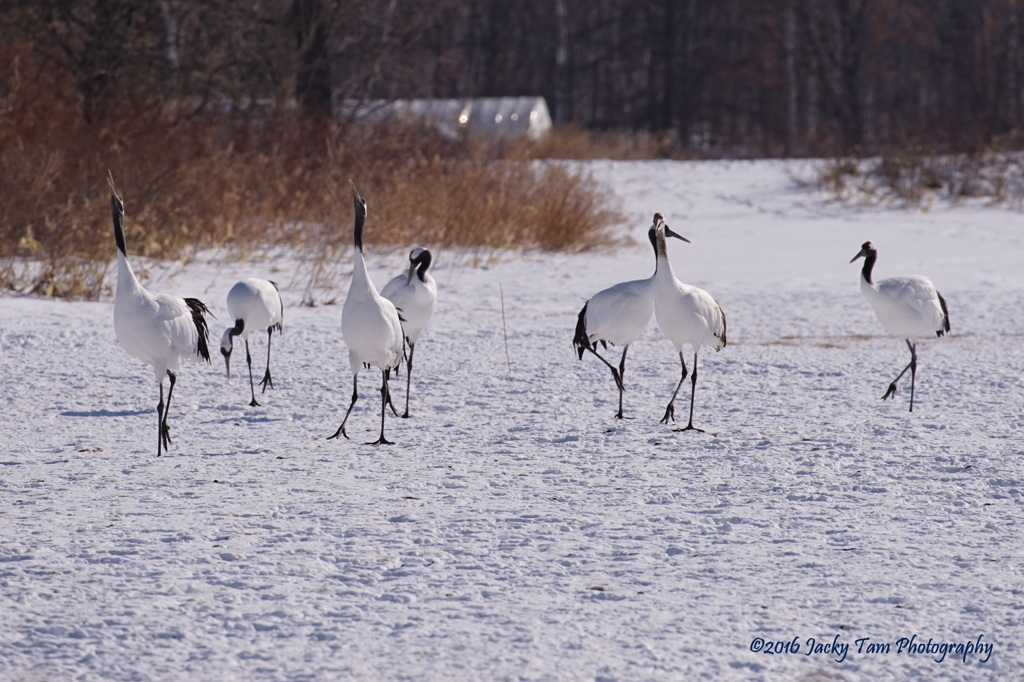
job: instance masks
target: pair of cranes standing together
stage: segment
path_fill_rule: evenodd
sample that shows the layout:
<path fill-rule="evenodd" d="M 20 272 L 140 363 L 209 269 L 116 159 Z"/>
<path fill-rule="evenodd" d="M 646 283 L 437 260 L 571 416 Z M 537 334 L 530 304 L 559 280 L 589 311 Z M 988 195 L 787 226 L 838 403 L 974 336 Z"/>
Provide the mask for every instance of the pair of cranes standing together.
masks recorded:
<path fill-rule="evenodd" d="M 690 241 L 669 228 L 659 211 L 647 233 L 656 256 L 655 273 L 648 278 L 615 284 L 590 298 L 579 313 L 573 343 L 580 360 L 588 350 L 610 369 L 620 396 L 616 418 L 623 418 L 625 360 L 629 345 L 639 337 L 654 314 L 662 331 L 673 343 L 681 364 L 681 375 L 661 422 L 675 421 L 674 401 L 688 375 L 692 385 L 687 430 L 702 431 L 693 426 L 698 354 L 702 344 L 719 351 L 727 345 L 725 313 L 712 296 L 705 291 L 677 280 L 667 256 L 667 237 Z M 375 366 L 381 370 L 381 432 L 374 445 L 391 444 L 384 436 L 385 410 L 390 406 L 396 416 L 389 388 L 390 373 L 398 370 L 404 357 L 407 367 L 406 418 L 415 343 L 436 308 L 436 285 L 427 271 L 431 263 L 430 251 L 418 247 L 410 253 L 410 269 L 378 292 L 368 275 L 361 240 L 367 213 L 366 203 L 350 180 L 355 210 L 354 230 L 355 262 L 352 282 L 342 310 L 342 333 L 348 347 L 353 379 L 353 396 L 340 427 L 330 438 L 349 437 L 344 428 L 358 397 L 357 381 L 360 368 Z M 115 239 L 118 250 L 118 276 L 114 312 L 116 337 L 128 352 L 153 367 L 160 394 L 158 406 L 158 456 L 170 443 L 167 415 L 180 361 L 191 359 L 209 360 L 207 306 L 197 299 L 150 294 L 136 278 L 127 260 L 123 231 L 124 205 L 109 177 Z M 890 384 L 882 399 L 891 397 L 908 368 L 911 372 L 910 412 L 913 408 L 917 361 L 916 340 L 934 335 L 940 337 L 950 330 L 946 302 L 926 276 L 903 276 L 871 281 L 878 250 L 869 241 L 850 262 L 865 257 L 860 286 L 886 331 L 906 341 L 912 360 Z M 221 348 L 230 377 L 230 356 L 235 335 L 245 339 L 252 405 L 257 406 L 248 341 L 249 331 L 268 330 L 268 358 L 261 389 L 273 386 L 269 366 L 271 337 L 282 328 L 283 306 L 276 284 L 266 280 L 251 278 L 238 282 L 228 294 L 228 310 L 236 324 L 223 333 Z M 618 368 L 597 351 L 609 344 L 624 346 Z M 688 372 L 682 350 L 689 343 L 694 352 L 692 372 Z M 165 404 L 163 390 L 165 374 L 171 381 Z"/>
<path fill-rule="evenodd" d="M 384 412 L 388 405 L 397 416 L 388 387 L 389 375 L 405 359 L 407 370 L 405 417 L 409 417 L 409 394 L 415 344 L 436 308 L 436 283 L 427 271 L 431 263 L 430 251 L 419 247 L 411 251 L 409 272 L 395 277 L 379 294 L 368 276 L 362 254 L 362 231 L 366 216 L 366 203 L 351 184 L 356 210 L 355 230 L 356 264 L 353 279 L 342 313 L 342 332 L 348 346 L 353 376 L 353 397 L 340 428 L 329 438 L 348 437 L 344 426 L 358 398 L 356 378 L 361 367 L 374 365 L 383 370 L 380 438 L 372 444 L 391 444 L 384 436 Z M 171 443 L 167 417 L 179 367 L 184 360 L 210 360 L 206 315 L 211 311 L 198 299 L 150 293 L 140 284 L 127 259 L 123 227 L 125 206 L 109 176 L 111 210 L 117 251 L 118 273 L 114 310 L 115 334 L 126 351 L 152 367 L 159 387 L 158 420 L 158 457 Z M 234 324 L 222 334 L 221 349 L 230 378 L 230 359 L 236 335 L 244 339 L 250 383 L 251 406 L 259 405 L 255 393 L 248 337 L 251 331 L 267 330 L 268 336 L 267 367 L 260 385 L 273 387 L 270 369 L 270 348 L 273 332 L 282 330 L 283 304 L 276 284 L 264 279 L 248 278 L 236 283 L 227 295 L 227 307 Z M 170 384 L 165 404 L 163 390 L 165 375 Z"/>

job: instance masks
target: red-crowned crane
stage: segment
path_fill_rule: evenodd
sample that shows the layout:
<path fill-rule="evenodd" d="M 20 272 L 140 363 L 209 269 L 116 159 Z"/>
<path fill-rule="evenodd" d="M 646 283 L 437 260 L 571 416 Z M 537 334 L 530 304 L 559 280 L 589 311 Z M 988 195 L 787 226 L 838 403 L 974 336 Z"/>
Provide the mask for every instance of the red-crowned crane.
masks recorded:
<path fill-rule="evenodd" d="M 406 357 L 407 375 L 407 385 L 404 418 L 409 418 L 409 396 L 411 385 L 411 376 L 415 346 L 421 333 L 433 315 L 436 309 L 437 296 L 435 280 L 428 271 L 432 261 L 431 251 L 418 247 L 412 250 L 409 255 L 410 265 L 408 271 L 393 278 L 381 291 L 381 295 L 392 302 L 400 314 L 405 341 L 408 346 L 408 352 Z"/>
<path fill-rule="evenodd" d="M 924 276 L 898 276 L 872 282 L 872 271 L 877 259 L 877 250 L 869 240 L 863 244 L 861 250 L 850 262 L 854 262 L 861 257 L 865 258 L 860 281 L 862 293 L 871 305 L 880 323 L 889 333 L 904 340 L 911 354 L 910 362 L 890 384 L 882 399 L 885 400 L 896 393 L 898 382 L 909 368 L 912 376 L 909 412 L 913 410 L 917 360 L 916 341 L 922 338 L 941 337 L 950 330 L 950 325 L 947 304 L 930 279 Z"/>
<path fill-rule="evenodd" d="M 205 315 L 209 312 L 207 306 L 198 299 L 163 294 L 155 295 L 146 290 L 136 277 L 127 259 L 123 227 L 124 219 L 124 205 L 116 190 L 112 176 L 108 176 L 111 209 L 117 253 L 118 270 L 114 309 L 114 325 L 116 337 L 123 348 L 130 354 L 151 366 L 159 386 L 158 421 L 158 457 L 171 443 L 167 418 L 176 381 L 176 372 L 183 361 L 202 359 L 209 363 L 208 330 Z M 164 400 L 163 383 L 165 375 L 170 381 L 166 404 Z"/>
<path fill-rule="evenodd" d="M 687 369 L 683 353 L 683 344 L 691 345 L 694 357 L 691 377 L 691 396 L 688 425 L 681 430 L 704 431 L 693 426 L 693 417 L 697 372 L 698 353 L 701 346 L 706 345 L 718 351 L 726 346 L 726 317 L 721 307 L 710 294 L 700 288 L 683 283 L 675 277 L 667 255 L 666 242 L 666 228 L 663 224 L 656 231 L 656 247 L 659 267 L 656 272 L 655 315 L 662 332 L 673 342 L 681 363 L 681 376 L 661 421 L 667 423 L 674 420 L 674 402 L 678 392 L 687 375 Z"/>
<path fill-rule="evenodd" d="M 348 437 L 344 426 L 358 398 L 357 379 L 360 368 L 364 366 L 376 366 L 382 370 L 381 405 L 381 430 L 378 440 L 368 444 L 394 444 L 384 437 L 384 420 L 386 408 L 391 401 L 388 383 L 391 371 L 399 367 L 402 359 L 404 341 L 400 317 L 393 303 L 380 295 L 369 277 L 363 254 L 362 235 L 368 207 L 350 179 L 355 211 L 354 230 L 355 261 L 352 280 L 342 311 L 342 334 L 349 351 L 350 364 L 353 375 L 353 390 L 352 399 L 341 425 L 330 438 L 336 438 L 340 435 Z"/>
<path fill-rule="evenodd" d="M 250 380 L 251 398 L 250 406 L 260 406 L 255 396 L 252 371 L 252 363 L 248 340 L 250 332 L 265 330 L 268 334 L 267 364 L 264 377 L 260 383 L 264 394 L 268 385 L 273 387 L 269 366 L 272 335 L 274 331 L 282 332 L 283 304 L 277 284 L 268 280 L 256 278 L 247 278 L 236 283 L 229 291 L 227 298 L 227 306 L 230 316 L 235 322 L 234 326 L 225 330 L 221 342 L 221 352 L 225 360 L 227 375 L 230 379 L 230 358 L 233 348 L 233 338 L 240 335 L 245 342 L 246 358 Z"/>

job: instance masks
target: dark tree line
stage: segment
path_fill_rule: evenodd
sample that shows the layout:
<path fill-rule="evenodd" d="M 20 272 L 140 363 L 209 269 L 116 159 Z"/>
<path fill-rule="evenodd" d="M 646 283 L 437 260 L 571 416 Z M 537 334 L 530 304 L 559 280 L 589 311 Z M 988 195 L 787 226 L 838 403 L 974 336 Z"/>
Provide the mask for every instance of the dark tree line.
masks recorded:
<path fill-rule="evenodd" d="M 704 154 L 785 155 L 881 152 L 913 146 L 930 151 L 965 151 L 1000 141 L 1015 145 L 1024 119 L 1024 0 L 378 0 L 251 0 L 242 4 L 209 0 L 0 0 L 0 41 L 8 44 L 4 59 L 31 58 L 65 84 L 85 121 L 99 121 L 125 97 L 159 96 L 199 107 L 257 101 L 294 101 L 313 116 L 337 114 L 340 102 L 384 98 L 544 95 L 556 121 L 596 130 L 645 130 L 672 135 L 680 149 Z"/>

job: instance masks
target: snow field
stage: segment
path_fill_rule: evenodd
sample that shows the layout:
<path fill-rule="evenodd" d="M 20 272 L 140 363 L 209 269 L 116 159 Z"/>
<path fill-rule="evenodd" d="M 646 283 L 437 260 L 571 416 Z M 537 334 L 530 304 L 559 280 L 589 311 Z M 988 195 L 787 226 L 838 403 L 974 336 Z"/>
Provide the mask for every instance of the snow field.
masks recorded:
<path fill-rule="evenodd" d="M 227 383 L 221 358 L 181 369 L 169 421 L 173 443 L 169 456 L 155 458 L 156 389 L 150 370 L 116 346 L 110 304 L 0 298 L 3 390 L 0 469 L 0 679 L 370 680 L 1011 679 L 1021 667 L 1022 464 L 1021 349 L 1020 215 L 980 206 L 924 213 L 838 207 L 791 186 L 797 162 L 592 163 L 588 166 L 624 200 L 636 244 L 614 252 L 573 256 L 528 254 L 481 268 L 459 267 L 437 251 L 438 312 L 418 344 L 410 420 L 387 418 L 388 447 L 363 446 L 377 435 L 379 371 L 363 369 L 348 441 L 327 441 L 347 407 L 352 383 L 340 330 L 341 305 L 299 308 L 302 287 L 284 285 L 284 334 L 274 336 L 274 387 L 251 409 L 243 358 Z M 694 244 L 669 243 L 676 276 L 711 292 L 729 316 L 729 347 L 701 352 L 695 424 L 709 433 L 679 433 L 658 422 L 679 376 L 678 359 L 653 322 L 627 355 L 625 413 L 633 419 L 614 421 L 617 396 L 609 371 L 592 356 L 577 362 L 570 341 L 584 298 L 615 282 L 649 276 L 654 260 L 644 236 L 655 209 Z M 847 263 L 868 238 L 880 249 L 876 275 L 927 274 L 949 302 L 952 335 L 920 344 L 916 412 L 908 414 L 909 376 L 889 402 L 878 399 L 909 358 L 902 342 L 885 335 L 858 288 L 859 265 Z M 202 298 L 219 317 L 210 323 L 213 339 L 228 325 L 223 297 L 236 279 L 252 275 L 287 281 L 287 261 L 231 267 L 200 263 L 149 288 Z M 857 653 L 855 639 L 890 642 L 916 637 L 994 643 L 990 659 Z M 387 255 L 367 246 L 367 259 L 377 286 L 405 267 L 406 248 Z M 750 651 L 753 639 L 800 641 L 802 653 L 772 656 Z M 844 659 L 807 652 L 809 638 L 830 643 L 836 636 L 853 648 Z M 251 337 L 255 374 L 264 366 L 266 336 Z M 404 390 L 404 375 L 393 383 L 396 405 Z M 688 381 L 677 398 L 680 410 L 690 398 Z"/>

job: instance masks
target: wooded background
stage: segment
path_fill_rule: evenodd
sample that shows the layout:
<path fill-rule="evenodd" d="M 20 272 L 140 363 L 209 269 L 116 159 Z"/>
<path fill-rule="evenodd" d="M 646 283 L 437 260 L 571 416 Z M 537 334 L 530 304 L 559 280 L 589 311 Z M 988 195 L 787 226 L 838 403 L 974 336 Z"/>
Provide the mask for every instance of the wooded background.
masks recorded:
<path fill-rule="evenodd" d="M 1004 148 L 1020 148 L 1024 70 L 1024 0 L 252 0 L 244 3 L 215 0 L 0 0 L 0 104 L 9 89 L 29 81 L 46 88 L 54 98 L 73 102 L 85 123 L 99 123 L 128 99 L 137 104 L 178 103 L 187 112 L 260 100 L 295 101 L 314 118 L 335 115 L 341 102 L 377 98 L 543 95 L 556 122 L 591 130 L 647 131 L 665 135 L 680 153 L 698 156 L 789 156 L 884 153 L 911 148 L 929 152 L 972 151 L 995 143 Z"/>

